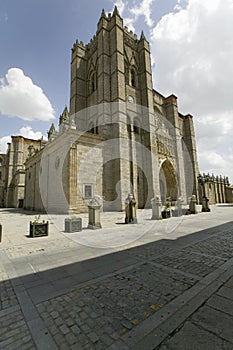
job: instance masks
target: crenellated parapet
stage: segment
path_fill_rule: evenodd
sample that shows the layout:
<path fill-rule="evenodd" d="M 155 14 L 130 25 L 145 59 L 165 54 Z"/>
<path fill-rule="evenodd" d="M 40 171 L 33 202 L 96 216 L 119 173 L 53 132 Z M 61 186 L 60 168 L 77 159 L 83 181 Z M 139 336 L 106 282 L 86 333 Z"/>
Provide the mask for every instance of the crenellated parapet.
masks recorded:
<path fill-rule="evenodd" d="M 211 176 L 208 172 L 207 174 L 203 173 L 198 175 L 198 180 L 200 197 L 200 201 L 201 201 L 201 197 L 206 197 L 210 200 L 210 204 L 222 203 L 226 203 L 228 202 L 228 198 L 227 193 L 229 185 L 230 187 L 229 179 L 228 177 L 220 175 L 215 176 L 212 172 Z"/>
<path fill-rule="evenodd" d="M 226 176 L 219 175 L 215 176 L 212 172 L 211 176 L 208 172 L 207 174 L 203 173 L 202 176 L 200 173 L 198 177 L 198 182 L 201 183 L 205 182 L 206 183 L 219 183 L 217 184 L 223 183 L 223 184 L 228 186 L 230 185 L 229 180 L 230 179 Z"/>

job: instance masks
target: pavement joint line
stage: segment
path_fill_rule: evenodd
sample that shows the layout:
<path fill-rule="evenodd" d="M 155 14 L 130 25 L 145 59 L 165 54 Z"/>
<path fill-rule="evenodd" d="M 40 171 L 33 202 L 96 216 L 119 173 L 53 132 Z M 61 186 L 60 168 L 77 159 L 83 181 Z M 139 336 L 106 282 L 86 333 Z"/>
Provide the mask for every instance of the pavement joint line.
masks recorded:
<path fill-rule="evenodd" d="M 224 282 L 222 283 L 225 283 L 226 279 L 231 278 L 233 274 L 233 267 L 232 264 L 229 268 L 216 278 L 219 280 Z"/>
<path fill-rule="evenodd" d="M 33 340 L 38 350 L 50 349 L 53 350 L 58 349 L 50 334 L 39 315 L 37 310 L 22 283 L 15 286 L 15 283 L 13 281 L 12 286 L 13 288 L 19 303 L 19 306 L 24 316 L 25 321 L 30 331 Z M 9 277 L 12 283 L 12 278 L 15 279 L 17 275 L 12 262 L 10 262 L 6 254 L 3 251 L 3 263 L 8 262 L 4 268 Z"/>
<path fill-rule="evenodd" d="M 148 350 L 153 349 L 163 341 L 189 317 L 214 293 L 229 279 L 229 269 L 232 273 L 233 263 L 233 259 L 231 259 L 231 267 L 228 261 L 226 265 L 227 270 L 222 266 L 196 283 L 193 287 L 190 288 L 159 310 L 156 313 L 139 325 L 128 334 L 121 337 L 124 342 L 135 350 L 140 350 L 145 347 Z M 209 275 L 211 275 L 211 280 L 210 282 Z M 221 276 L 221 280 L 217 279 Z"/>
<path fill-rule="evenodd" d="M 203 290 L 184 305 L 178 309 L 171 315 L 167 318 L 160 325 L 156 327 L 148 334 L 140 339 L 134 346 L 134 350 L 142 349 L 142 343 L 147 350 L 154 349 L 162 343 L 165 339 L 185 322 L 204 302 L 214 293 L 220 288 L 222 284 L 214 282 L 207 287 L 203 289 Z M 159 332 L 163 332 L 165 335 L 163 339 L 159 339 L 154 335 Z"/>
<path fill-rule="evenodd" d="M 193 278 L 197 280 L 201 280 L 203 278 L 198 275 L 193 274 L 188 272 L 185 272 L 176 268 L 171 267 L 162 265 L 163 264 L 156 263 L 152 261 L 149 262 L 156 267 L 163 269 L 170 272 L 174 272 L 174 271 L 181 275 L 188 277 Z"/>
<path fill-rule="evenodd" d="M 213 335 L 214 336 L 216 336 L 216 333 L 211 330 L 207 327 L 206 328 L 203 324 L 201 325 L 195 320 L 191 319 L 193 320 L 191 322 L 197 327 L 201 330 L 204 330 L 209 333 Z M 226 341 L 227 340 L 220 335 L 222 334 L 218 334 L 218 336 L 222 341 Z M 227 341 L 233 345 L 232 341 L 231 341 L 228 339 Z M 214 308 L 213 307 L 208 305 L 208 307 L 214 309 Z M 218 309 L 216 309 L 214 310 L 218 311 Z"/>
<path fill-rule="evenodd" d="M 229 259 L 221 257 L 218 256 L 217 258 L 216 255 L 204 253 L 195 251 L 196 250 L 191 251 L 192 254 L 199 256 L 208 257 L 206 258 L 211 257 L 215 257 L 215 258 L 223 261 L 225 262 L 227 262 L 225 261 Z"/>
<path fill-rule="evenodd" d="M 20 306 L 19 305 L 16 305 L 9 307 L 0 311 L 0 318 L 4 316 L 8 315 L 17 311 L 20 310 Z"/>

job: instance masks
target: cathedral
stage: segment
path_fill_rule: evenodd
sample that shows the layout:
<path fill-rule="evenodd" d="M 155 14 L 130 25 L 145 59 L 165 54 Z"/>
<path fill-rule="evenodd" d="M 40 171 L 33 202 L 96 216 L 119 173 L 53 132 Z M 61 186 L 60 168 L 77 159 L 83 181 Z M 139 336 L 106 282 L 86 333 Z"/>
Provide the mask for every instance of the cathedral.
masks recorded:
<path fill-rule="evenodd" d="M 199 175 L 193 119 L 190 114 L 182 115 L 178 109 L 177 97 L 175 95 L 165 96 L 153 89 L 151 64 L 150 45 L 142 31 L 139 37 L 123 25 L 123 21 L 116 7 L 113 13 L 107 15 L 103 10 L 99 20 L 96 33 L 87 45 L 77 40 L 72 47 L 70 93 L 70 106 L 65 108 L 59 120 L 59 126 L 57 131 L 53 123 L 48 133 L 48 142 L 39 142 L 29 145 L 24 165 L 24 196 L 22 205 L 25 209 L 59 213 L 86 212 L 89 200 L 96 196 L 101 199 L 104 211 L 120 211 L 125 209 L 125 201 L 129 193 L 133 194 L 138 208 L 151 208 L 151 199 L 158 195 L 164 203 L 168 197 L 174 205 L 180 197 L 185 205 L 193 194 L 199 198 L 198 175 Z"/>

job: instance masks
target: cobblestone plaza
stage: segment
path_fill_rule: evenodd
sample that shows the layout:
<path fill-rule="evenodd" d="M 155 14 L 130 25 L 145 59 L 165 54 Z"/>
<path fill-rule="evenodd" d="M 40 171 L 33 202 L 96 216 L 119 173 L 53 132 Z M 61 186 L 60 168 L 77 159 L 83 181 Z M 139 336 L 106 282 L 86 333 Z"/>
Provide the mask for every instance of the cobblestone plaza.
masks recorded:
<path fill-rule="evenodd" d="M 102 247 L 94 246 L 94 239 L 90 240 L 91 244 L 82 245 L 77 236 L 91 236 L 93 231 L 85 229 L 85 214 L 83 214 L 83 232 L 67 234 L 59 230 L 50 218 L 50 232 L 48 237 L 28 238 L 28 224 L 32 214 L 19 211 L 2 209 L 1 214 L 3 229 L 3 236 L 0 248 L 1 297 L 0 304 L 0 349 L 7 349 L 180 349 L 206 349 L 207 345 L 212 349 L 233 349 L 233 318 L 232 307 L 233 303 L 232 210 L 232 206 L 213 206 L 210 213 L 184 216 L 175 229 L 166 233 L 163 227 L 169 219 L 151 226 L 151 210 L 145 210 L 144 216 L 140 217 L 138 225 L 120 225 L 120 219 L 123 223 L 123 213 L 112 213 L 110 219 L 106 213 L 102 213 L 103 229 L 94 232 L 97 243 L 103 235 L 111 241 L 111 236 L 118 234 L 119 245 Z M 120 245 L 123 233 L 132 229 L 146 232 L 141 237 L 124 245 Z M 12 238 L 16 242 L 12 246 Z"/>

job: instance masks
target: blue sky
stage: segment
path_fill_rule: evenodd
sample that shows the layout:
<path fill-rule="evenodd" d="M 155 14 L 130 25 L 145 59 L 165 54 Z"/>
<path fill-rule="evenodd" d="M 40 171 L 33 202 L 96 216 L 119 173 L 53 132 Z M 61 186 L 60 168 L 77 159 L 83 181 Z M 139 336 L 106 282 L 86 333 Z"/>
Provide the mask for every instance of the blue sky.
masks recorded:
<path fill-rule="evenodd" d="M 70 62 L 71 48 L 77 38 L 87 44 L 94 33 L 103 7 L 106 12 L 111 12 L 116 3 L 126 25 L 138 34 L 143 30 L 151 44 L 153 66 L 154 88 L 165 95 L 173 93 L 177 96 L 180 110 L 183 114 L 190 113 L 194 115 L 200 166 L 201 171 L 228 174 L 233 178 L 232 162 L 233 158 L 232 132 L 233 128 L 232 112 L 233 82 L 233 66 L 232 62 L 233 47 L 231 35 L 233 31 L 233 0 L 134 0 L 130 1 L 114 0 L 85 1 L 81 0 L 0 0 L 0 116 L 1 120 L 0 137 L 0 152 L 4 150 L 4 144 L 12 134 L 22 134 L 27 137 L 36 138 L 46 134 L 52 122 L 58 125 L 58 119 L 65 105 L 69 105 Z M 28 93 L 27 99 L 24 91 Z"/>

